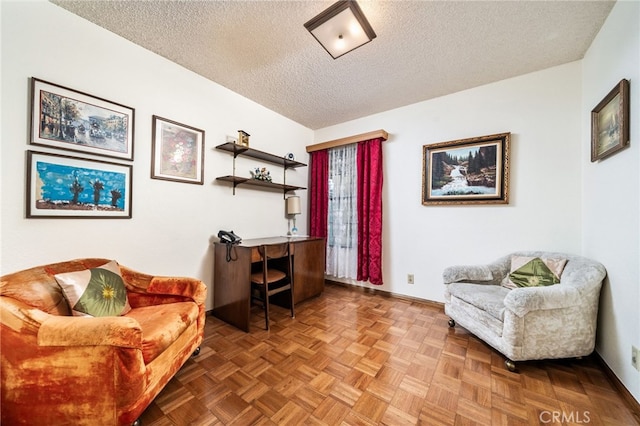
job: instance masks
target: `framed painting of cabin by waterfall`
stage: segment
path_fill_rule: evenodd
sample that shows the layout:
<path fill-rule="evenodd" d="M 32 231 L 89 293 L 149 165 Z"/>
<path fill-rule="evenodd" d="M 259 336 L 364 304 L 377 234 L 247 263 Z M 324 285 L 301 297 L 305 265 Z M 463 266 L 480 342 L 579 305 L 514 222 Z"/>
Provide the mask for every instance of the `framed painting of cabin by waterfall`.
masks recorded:
<path fill-rule="evenodd" d="M 619 151 L 629 145 L 629 81 L 623 78 L 591 112 L 592 139 L 591 144 L 591 163 L 605 158 Z"/>
<path fill-rule="evenodd" d="M 491 135 L 437 143 L 423 146 L 423 168 L 422 205 L 489 204 L 508 204 L 509 184 L 510 132 Z"/>

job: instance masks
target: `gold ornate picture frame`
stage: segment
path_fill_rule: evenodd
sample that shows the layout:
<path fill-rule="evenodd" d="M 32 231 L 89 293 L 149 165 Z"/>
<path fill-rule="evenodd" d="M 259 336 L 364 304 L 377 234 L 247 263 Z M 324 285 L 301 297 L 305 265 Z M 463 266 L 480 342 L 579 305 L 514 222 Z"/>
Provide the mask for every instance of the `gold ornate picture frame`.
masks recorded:
<path fill-rule="evenodd" d="M 510 132 L 492 135 L 437 143 L 423 146 L 423 172 L 422 205 L 488 204 L 508 204 L 509 196 L 509 176 Z"/>

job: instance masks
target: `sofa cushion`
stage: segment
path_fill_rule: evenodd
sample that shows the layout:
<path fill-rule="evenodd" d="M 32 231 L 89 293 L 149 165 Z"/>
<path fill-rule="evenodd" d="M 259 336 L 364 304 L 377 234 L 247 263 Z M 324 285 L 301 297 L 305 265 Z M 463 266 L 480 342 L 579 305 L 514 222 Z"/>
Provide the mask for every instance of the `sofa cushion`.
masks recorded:
<path fill-rule="evenodd" d="M 57 274 L 54 276 L 62 290 L 74 316 L 92 316 L 96 317 L 109 316 L 116 316 L 125 314 L 131 310 L 127 297 L 126 287 L 120 273 L 119 266 L 114 260 L 99 267 Z"/>
<path fill-rule="evenodd" d="M 512 256 L 511 263 L 511 271 L 504 280 L 503 285 L 508 288 L 546 286 L 560 283 L 560 278 L 567 261 L 566 259 L 556 258 L 548 258 L 521 256 Z"/>
<path fill-rule="evenodd" d="M 136 319 L 141 326 L 142 334 L 143 357 L 145 364 L 150 363 L 177 339 L 188 327 L 197 322 L 199 310 L 197 304 L 193 302 L 179 302 L 133 308 L 124 316 Z"/>
<path fill-rule="evenodd" d="M 509 293 L 509 289 L 498 285 L 475 284 L 469 283 L 453 283 L 448 285 L 448 290 L 451 295 L 485 312 L 500 321 L 503 321 L 505 307 L 503 302 L 505 297 Z"/>

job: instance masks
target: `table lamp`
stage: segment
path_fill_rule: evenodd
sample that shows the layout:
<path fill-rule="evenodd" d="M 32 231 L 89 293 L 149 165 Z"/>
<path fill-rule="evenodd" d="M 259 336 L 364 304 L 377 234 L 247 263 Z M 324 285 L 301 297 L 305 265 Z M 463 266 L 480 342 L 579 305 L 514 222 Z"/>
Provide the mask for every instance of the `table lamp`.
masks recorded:
<path fill-rule="evenodd" d="M 293 226 L 291 229 L 291 219 L 289 219 L 289 230 L 287 235 L 296 235 L 298 230 L 296 226 L 296 215 L 301 214 L 301 210 L 300 197 L 298 196 L 291 196 L 286 199 L 286 212 L 287 216 L 293 216 Z"/>

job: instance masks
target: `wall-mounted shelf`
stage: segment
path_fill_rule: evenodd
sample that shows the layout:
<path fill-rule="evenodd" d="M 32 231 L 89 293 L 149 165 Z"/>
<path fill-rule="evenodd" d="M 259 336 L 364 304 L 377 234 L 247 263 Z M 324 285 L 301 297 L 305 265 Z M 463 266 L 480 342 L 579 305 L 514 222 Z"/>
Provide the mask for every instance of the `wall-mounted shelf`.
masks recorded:
<path fill-rule="evenodd" d="M 306 188 L 297 186 L 282 184 L 275 183 L 254 179 L 228 175 L 226 176 L 217 177 L 216 179 L 220 181 L 230 182 L 235 186 L 242 184 L 250 185 L 265 188 L 282 190 L 286 193 L 287 192 L 304 189 Z"/>
<path fill-rule="evenodd" d="M 292 160 L 286 159 L 286 158 L 244 146 L 239 145 L 231 142 L 228 142 L 215 147 L 217 149 L 231 153 L 236 157 L 240 155 L 249 157 L 269 162 L 275 164 L 281 165 L 282 167 L 289 168 L 306 167 L 306 164 Z"/>
<path fill-rule="evenodd" d="M 269 153 L 244 146 L 232 142 L 229 142 L 216 146 L 216 149 L 224 151 L 233 155 L 233 175 L 221 176 L 216 178 L 216 180 L 232 183 L 234 196 L 236 186 L 243 184 L 265 189 L 273 189 L 282 191 L 285 196 L 287 192 L 305 189 L 304 187 L 295 186 L 286 184 L 286 170 L 291 168 L 306 167 L 306 164 Z M 284 180 L 282 184 L 270 182 L 250 178 L 235 176 L 235 159 L 239 156 L 244 156 L 264 161 L 281 166 L 285 169 Z"/>

